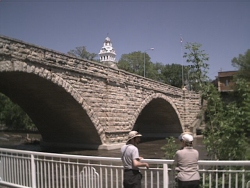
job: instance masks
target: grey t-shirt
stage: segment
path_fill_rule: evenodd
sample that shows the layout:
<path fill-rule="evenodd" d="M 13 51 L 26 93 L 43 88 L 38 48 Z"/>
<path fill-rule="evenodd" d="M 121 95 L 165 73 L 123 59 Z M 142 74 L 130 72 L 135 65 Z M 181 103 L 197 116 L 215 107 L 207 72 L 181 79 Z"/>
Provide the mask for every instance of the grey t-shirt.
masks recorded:
<path fill-rule="evenodd" d="M 198 173 L 199 168 L 198 163 L 199 155 L 198 151 L 194 149 L 191 147 L 185 147 L 181 150 L 178 150 L 176 153 L 174 163 L 176 166 L 176 170 L 178 173 L 177 178 L 181 181 L 188 181 L 199 180 L 200 178 L 199 171 Z"/>
<path fill-rule="evenodd" d="M 121 150 L 122 160 L 124 168 L 125 169 L 133 169 L 138 170 L 138 167 L 134 167 L 133 164 L 133 160 L 138 159 L 139 159 L 139 152 L 137 147 L 131 144 L 127 145 L 122 146 Z"/>

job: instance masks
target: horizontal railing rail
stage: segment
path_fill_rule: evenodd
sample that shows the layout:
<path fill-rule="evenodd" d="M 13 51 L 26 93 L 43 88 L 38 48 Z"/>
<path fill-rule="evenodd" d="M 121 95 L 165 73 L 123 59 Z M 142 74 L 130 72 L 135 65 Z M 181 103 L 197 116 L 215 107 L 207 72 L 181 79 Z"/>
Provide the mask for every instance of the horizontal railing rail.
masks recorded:
<path fill-rule="evenodd" d="M 0 185 L 4 185 L 8 187 L 20 187 L 25 188 L 29 187 L 34 188 L 62 188 L 66 187 L 79 188 L 121 188 L 123 180 L 123 170 L 122 163 L 120 158 L 107 157 L 87 156 L 61 154 L 16 150 L 0 148 Z M 200 160 L 199 164 L 201 179 L 201 187 L 206 188 L 228 187 L 231 188 L 250 188 L 250 161 L 214 161 Z M 175 188 L 175 172 L 173 169 L 173 160 L 155 159 L 144 159 L 143 161 L 150 163 L 150 169 L 140 168 L 142 175 L 143 173 L 142 187 L 147 188 Z"/>

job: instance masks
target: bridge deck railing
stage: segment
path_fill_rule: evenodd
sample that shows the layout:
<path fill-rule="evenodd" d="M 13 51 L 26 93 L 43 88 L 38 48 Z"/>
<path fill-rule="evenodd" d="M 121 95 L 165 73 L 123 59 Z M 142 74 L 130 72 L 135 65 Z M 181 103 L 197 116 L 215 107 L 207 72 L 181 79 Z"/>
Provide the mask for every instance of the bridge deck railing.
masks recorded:
<path fill-rule="evenodd" d="M 123 179 L 123 170 L 121 160 L 120 158 L 86 156 L 59 154 L 39 152 L 25 151 L 0 148 L 0 184 L 9 187 L 20 187 L 25 188 L 29 187 L 36 188 L 64 188 L 68 187 L 75 188 L 121 188 Z M 250 188 L 250 161 L 199 161 L 200 172 L 201 176 L 201 187 L 208 188 L 226 187 L 233 188 Z M 149 159 L 145 159 L 150 165 L 150 169 L 141 169 L 143 176 L 142 187 L 147 188 L 171 188 L 175 187 L 175 172 L 171 168 L 174 160 Z"/>

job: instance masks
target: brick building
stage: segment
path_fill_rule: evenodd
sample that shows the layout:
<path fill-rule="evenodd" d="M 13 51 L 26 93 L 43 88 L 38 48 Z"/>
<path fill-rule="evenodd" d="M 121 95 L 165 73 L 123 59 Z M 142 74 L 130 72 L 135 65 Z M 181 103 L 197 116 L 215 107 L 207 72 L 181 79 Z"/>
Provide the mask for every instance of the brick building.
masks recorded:
<path fill-rule="evenodd" d="M 226 71 L 224 72 L 218 72 L 217 83 L 215 83 L 218 88 L 218 91 L 221 92 L 228 92 L 233 91 L 233 88 L 235 84 L 233 80 L 233 76 L 238 72 L 236 71 Z"/>

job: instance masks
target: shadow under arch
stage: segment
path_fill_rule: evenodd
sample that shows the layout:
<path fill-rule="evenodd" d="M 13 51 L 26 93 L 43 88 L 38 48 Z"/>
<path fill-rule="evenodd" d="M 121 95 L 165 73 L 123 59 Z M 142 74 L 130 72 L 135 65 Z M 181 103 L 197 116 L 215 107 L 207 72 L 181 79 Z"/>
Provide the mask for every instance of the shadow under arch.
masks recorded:
<path fill-rule="evenodd" d="M 54 73 L 44 68 L 42 72 L 36 71 L 30 71 L 31 69 L 27 68 L 26 70 L 16 71 L 14 67 L 13 70 L 5 70 L 0 73 L 0 91 L 7 96 L 14 102 L 18 104 L 29 116 L 38 128 L 43 140 L 42 145 L 46 147 L 75 148 L 97 149 L 105 140 L 102 129 L 97 122 L 99 122 L 97 118 L 77 91 L 73 89 L 71 85 Z M 26 64 L 28 68 L 30 66 Z"/>
<path fill-rule="evenodd" d="M 152 140 L 165 138 L 171 136 L 179 136 L 179 134 L 183 132 L 182 122 L 178 111 L 175 105 L 171 100 L 171 99 L 164 95 L 159 93 L 151 95 L 144 100 L 141 106 L 137 109 L 137 113 L 136 117 L 134 124 L 133 130 L 138 130 L 143 135 L 142 140 Z"/>

